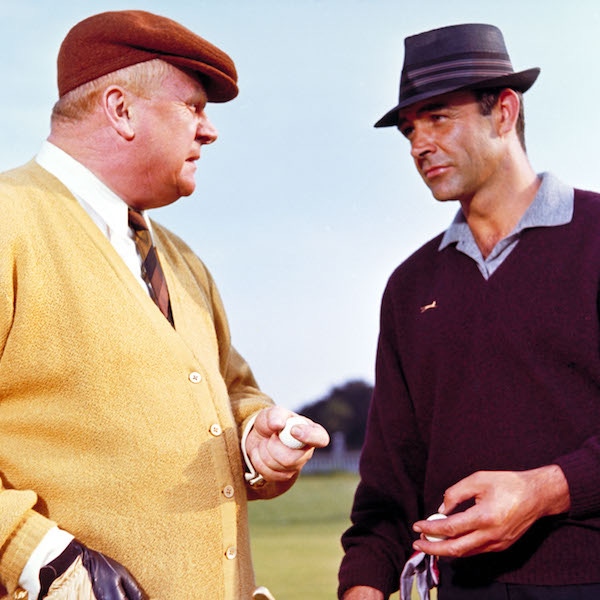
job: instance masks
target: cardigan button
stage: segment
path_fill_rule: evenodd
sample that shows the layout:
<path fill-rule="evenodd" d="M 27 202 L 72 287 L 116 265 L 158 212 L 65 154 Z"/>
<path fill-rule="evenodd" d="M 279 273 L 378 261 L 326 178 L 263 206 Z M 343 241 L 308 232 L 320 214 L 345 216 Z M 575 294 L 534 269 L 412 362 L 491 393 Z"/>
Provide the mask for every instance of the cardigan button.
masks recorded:
<path fill-rule="evenodd" d="M 223 494 L 226 498 L 230 499 L 234 497 L 235 492 L 234 487 L 231 485 L 226 485 L 223 489 Z"/>
<path fill-rule="evenodd" d="M 200 373 L 194 371 L 189 374 L 189 379 L 191 382 L 196 384 L 201 382 L 202 381 L 202 377 Z"/>
<path fill-rule="evenodd" d="M 225 555 L 228 560 L 232 560 L 236 558 L 237 554 L 237 550 L 235 546 L 232 546 L 228 547 L 225 553 Z"/>
<path fill-rule="evenodd" d="M 222 434 L 222 430 L 221 426 L 217 423 L 215 423 L 210 426 L 210 432 L 213 436 L 217 437 L 221 435 Z"/>

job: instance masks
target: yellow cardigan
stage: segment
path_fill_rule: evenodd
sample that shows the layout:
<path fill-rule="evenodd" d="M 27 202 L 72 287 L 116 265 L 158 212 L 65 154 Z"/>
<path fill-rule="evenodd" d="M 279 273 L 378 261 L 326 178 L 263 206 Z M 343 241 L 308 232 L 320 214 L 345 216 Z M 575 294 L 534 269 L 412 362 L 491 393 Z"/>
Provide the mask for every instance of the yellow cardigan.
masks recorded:
<path fill-rule="evenodd" d="M 169 288 L 176 328 L 170 326 L 108 241 L 69 192 L 59 181 L 33 162 L 0 176 L 0 582 L 12 593 L 29 555 L 54 522 L 90 547 L 104 553 L 126 566 L 151 597 L 158 599 L 249 600 L 254 586 L 247 519 L 247 495 L 257 495 L 245 485 L 239 440 L 244 423 L 272 400 L 260 392 L 248 366 L 232 347 L 225 313 L 214 282 L 204 265 L 180 239 L 153 222 L 157 245 Z"/>

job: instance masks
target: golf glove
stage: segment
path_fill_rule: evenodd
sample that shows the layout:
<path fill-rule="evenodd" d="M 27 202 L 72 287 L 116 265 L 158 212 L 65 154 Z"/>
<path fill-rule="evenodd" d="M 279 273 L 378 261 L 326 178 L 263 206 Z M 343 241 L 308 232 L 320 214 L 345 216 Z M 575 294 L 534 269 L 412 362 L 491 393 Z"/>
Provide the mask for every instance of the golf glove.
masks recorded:
<path fill-rule="evenodd" d="M 39 578 L 41 589 L 38 599 L 57 600 L 76 598 L 83 600 L 145 600 L 147 597 L 133 577 L 125 567 L 100 553 L 88 548 L 74 539 L 59 556 L 41 569 Z"/>

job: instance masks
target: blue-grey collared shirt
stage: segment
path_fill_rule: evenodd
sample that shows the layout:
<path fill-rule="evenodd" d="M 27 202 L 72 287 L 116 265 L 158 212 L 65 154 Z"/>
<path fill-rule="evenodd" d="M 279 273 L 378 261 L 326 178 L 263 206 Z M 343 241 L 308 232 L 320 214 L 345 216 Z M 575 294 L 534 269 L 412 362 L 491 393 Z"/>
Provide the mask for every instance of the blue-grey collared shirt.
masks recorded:
<path fill-rule="evenodd" d="M 524 229 L 538 227 L 549 227 L 567 224 L 571 221 L 573 215 L 574 199 L 574 188 L 563 183 L 551 173 L 541 173 L 542 181 L 535 198 L 511 233 L 498 242 L 488 257 L 484 258 L 475 240 L 462 211 L 459 210 L 454 220 L 443 236 L 439 249 L 442 250 L 451 244 L 456 244 L 457 249 L 474 260 L 485 279 L 489 278 L 515 248 Z"/>

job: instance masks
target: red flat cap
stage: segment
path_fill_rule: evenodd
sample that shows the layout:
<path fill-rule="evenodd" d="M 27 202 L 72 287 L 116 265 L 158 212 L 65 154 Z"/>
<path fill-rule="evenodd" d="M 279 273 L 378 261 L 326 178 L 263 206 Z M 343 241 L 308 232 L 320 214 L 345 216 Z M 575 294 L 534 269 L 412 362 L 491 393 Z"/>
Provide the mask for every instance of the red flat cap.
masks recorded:
<path fill-rule="evenodd" d="M 191 70 L 200 76 L 210 102 L 225 102 L 234 98 L 238 93 L 236 69 L 232 59 L 218 48 L 173 20 L 143 11 L 131 10 L 107 12 L 92 16 L 75 25 L 66 36 L 58 53 L 57 70 L 59 97 L 81 85 L 102 76 L 128 66 L 158 58 L 177 67 Z"/>

